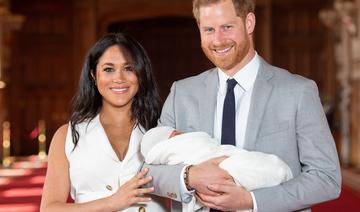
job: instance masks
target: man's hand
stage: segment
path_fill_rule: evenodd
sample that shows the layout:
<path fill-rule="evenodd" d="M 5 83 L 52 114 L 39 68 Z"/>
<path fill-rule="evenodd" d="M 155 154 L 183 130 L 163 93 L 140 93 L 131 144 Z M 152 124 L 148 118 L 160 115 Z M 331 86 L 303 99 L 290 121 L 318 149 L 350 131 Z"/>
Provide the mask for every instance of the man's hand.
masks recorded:
<path fill-rule="evenodd" d="M 204 205 L 211 208 L 216 209 L 223 211 L 231 211 L 242 210 L 253 209 L 253 204 L 251 194 L 241 186 L 238 186 L 234 183 L 227 183 L 225 184 L 212 184 L 208 186 L 209 190 L 210 190 L 216 193 L 221 194 L 216 196 L 203 194 L 197 192 L 196 195 L 197 200 L 201 202 Z"/>
<path fill-rule="evenodd" d="M 218 195 L 217 193 L 210 190 L 209 191 L 208 185 L 213 184 L 223 184 L 228 182 L 229 183 L 233 182 L 233 178 L 224 170 L 220 168 L 218 166 L 223 160 L 227 158 L 228 157 L 220 157 L 212 159 L 211 159 L 197 165 L 192 166 L 189 171 L 189 183 L 190 187 L 196 190 L 196 192 L 197 192 L 208 195 Z"/>

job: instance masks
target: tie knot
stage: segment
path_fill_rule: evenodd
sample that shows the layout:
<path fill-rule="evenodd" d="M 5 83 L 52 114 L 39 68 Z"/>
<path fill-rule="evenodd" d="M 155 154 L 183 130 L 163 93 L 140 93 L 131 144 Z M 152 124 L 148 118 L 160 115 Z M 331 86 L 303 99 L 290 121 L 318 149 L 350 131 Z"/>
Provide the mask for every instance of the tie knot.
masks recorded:
<path fill-rule="evenodd" d="M 227 82 L 227 90 L 233 90 L 237 83 L 238 82 L 234 79 L 228 79 Z"/>

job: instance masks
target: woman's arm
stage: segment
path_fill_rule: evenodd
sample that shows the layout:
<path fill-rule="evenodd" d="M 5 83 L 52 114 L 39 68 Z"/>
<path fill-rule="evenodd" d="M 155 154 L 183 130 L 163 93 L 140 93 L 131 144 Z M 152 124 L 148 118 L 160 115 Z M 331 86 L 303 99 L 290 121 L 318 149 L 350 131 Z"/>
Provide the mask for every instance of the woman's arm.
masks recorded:
<path fill-rule="evenodd" d="M 70 190 L 69 164 L 65 154 L 65 143 L 68 125 L 64 125 L 58 129 L 53 138 L 49 150 L 47 174 L 46 175 L 41 202 L 40 211 L 98 211 L 115 211 L 127 208 L 136 203 L 150 201 L 150 198 L 145 197 L 141 197 L 142 194 L 146 194 L 152 192 L 153 188 L 141 189 L 138 187 L 151 181 L 152 177 L 145 177 L 147 170 L 144 170 L 139 173 L 122 186 L 119 189 L 116 193 L 108 197 L 85 203 L 67 203 L 67 200 Z"/>

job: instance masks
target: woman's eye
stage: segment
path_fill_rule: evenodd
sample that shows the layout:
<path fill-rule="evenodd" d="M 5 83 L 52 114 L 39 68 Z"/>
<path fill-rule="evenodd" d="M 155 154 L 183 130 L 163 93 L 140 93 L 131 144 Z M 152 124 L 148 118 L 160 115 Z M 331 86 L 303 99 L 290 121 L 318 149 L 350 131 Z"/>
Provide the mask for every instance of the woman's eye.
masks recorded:
<path fill-rule="evenodd" d="M 114 70 L 111 68 L 104 68 L 104 71 L 107 72 L 112 72 Z"/>
<path fill-rule="evenodd" d="M 131 71 L 131 72 L 135 70 L 133 66 L 126 66 L 125 68 L 124 66 L 124 71 Z"/>

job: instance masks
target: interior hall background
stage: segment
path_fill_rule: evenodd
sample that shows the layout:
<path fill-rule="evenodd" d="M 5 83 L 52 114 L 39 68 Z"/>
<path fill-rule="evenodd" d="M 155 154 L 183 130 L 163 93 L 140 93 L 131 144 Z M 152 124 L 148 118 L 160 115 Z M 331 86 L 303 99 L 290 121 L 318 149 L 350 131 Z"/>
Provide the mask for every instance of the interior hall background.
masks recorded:
<path fill-rule="evenodd" d="M 68 121 L 71 98 L 75 92 L 84 58 L 90 46 L 105 33 L 122 31 L 132 35 L 144 46 L 151 58 L 163 102 L 166 97 L 173 81 L 197 74 L 213 66 L 202 53 L 196 21 L 192 17 L 191 0 L 23 0 L 0 0 L 0 124 L 9 123 L 11 131 L 9 154 L 14 162 L 10 169 L 3 166 L 0 170 L 0 212 L 2 204 L 18 204 L 19 199 L 13 199 L 14 193 L 4 193 L 14 186 L 11 182 L 17 182 L 16 188 L 29 190 L 34 199 L 27 197 L 19 201 L 25 204 L 29 201 L 39 201 L 43 177 L 46 169 L 46 161 L 38 160 L 33 156 L 39 153 L 39 134 L 44 131 L 47 152 L 53 134 L 57 128 Z M 256 0 L 256 22 L 255 43 L 258 53 L 271 63 L 316 81 L 328 120 L 335 139 L 342 165 L 345 188 L 345 196 L 350 195 L 340 204 L 349 206 L 359 197 L 360 185 L 359 169 L 360 165 L 360 74 L 348 74 L 344 68 L 348 66 L 355 70 L 358 63 L 352 64 L 350 58 L 357 56 L 351 48 L 354 37 L 358 36 L 360 5 L 358 0 L 349 1 L 352 5 L 347 4 L 340 0 Z M 355 28 L 355 33 L 346 30 L 348 26 L 340 21 L 347 16 Z M 336 212 L 337 202 L 321 206 Z M 4 158 L 4 145 L 0 145 L 0 158 Z M 0 144 L 4 144 L 4 130 L 0 135 Z M 29 188 L 25 186 L 30 178 L 33 182 Z M 20 197 L 24 190 L 17 190 Z M 7 85 L 2 89 L 1 81 Z M 24 207 L 37 207 L 36 204 Z M 342 80 L 346 74 L 347 81 Z"/>

